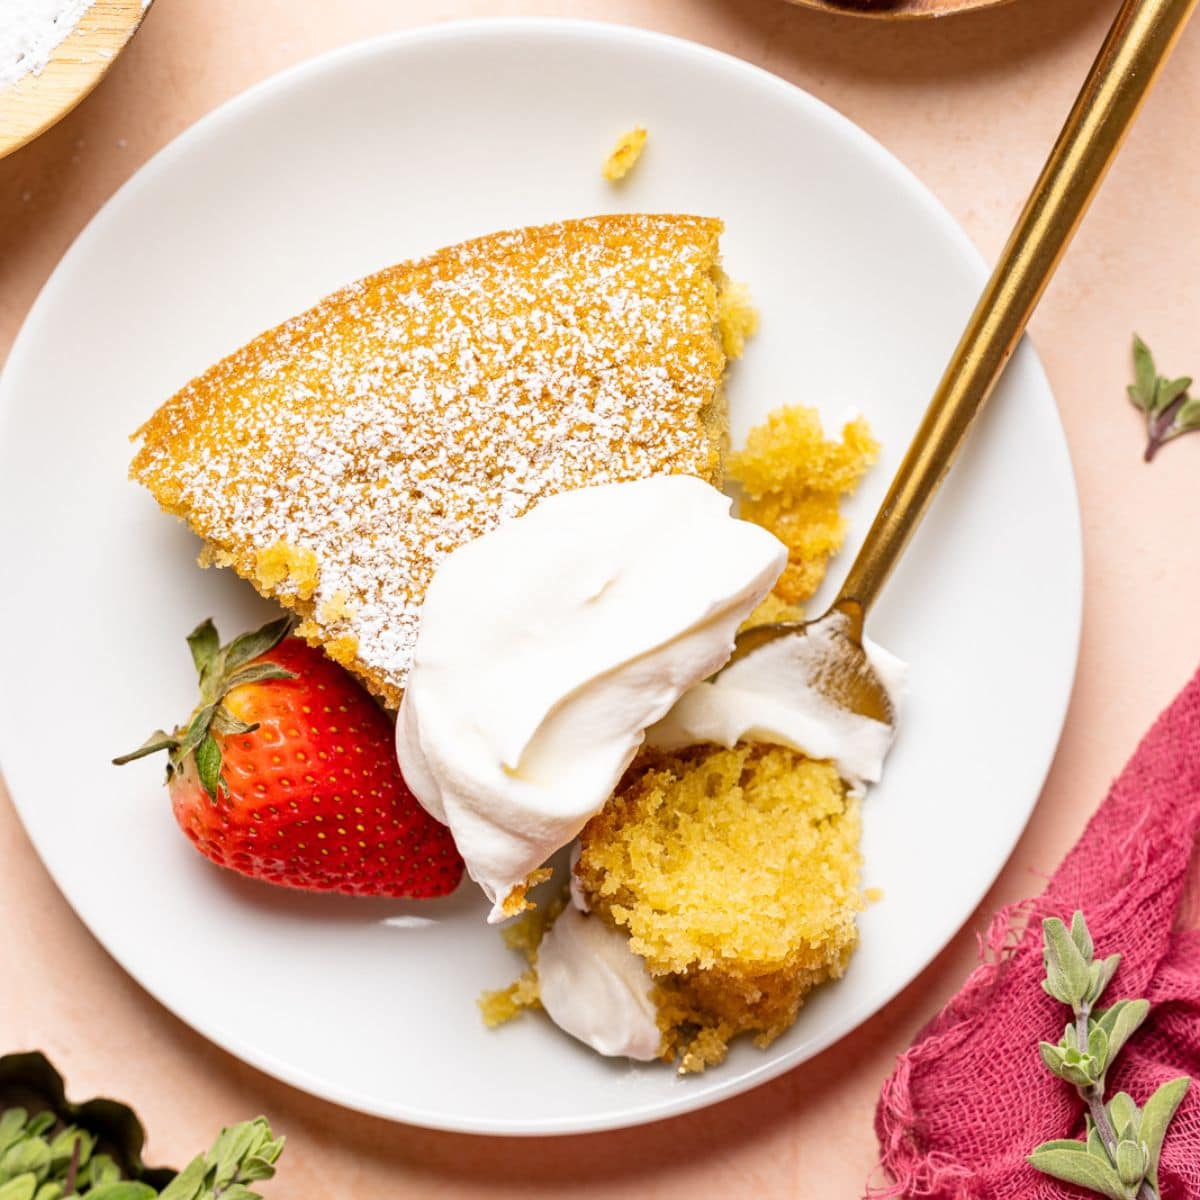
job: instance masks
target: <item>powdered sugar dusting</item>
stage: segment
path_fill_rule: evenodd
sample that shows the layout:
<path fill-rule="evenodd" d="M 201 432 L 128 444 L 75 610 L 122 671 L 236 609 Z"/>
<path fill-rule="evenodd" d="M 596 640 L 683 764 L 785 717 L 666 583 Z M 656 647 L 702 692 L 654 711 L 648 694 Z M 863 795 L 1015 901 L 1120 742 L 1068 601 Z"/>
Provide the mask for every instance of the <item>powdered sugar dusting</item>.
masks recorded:
<path fill-rule="evenodd" d="M 133 472 L 249 578 L 254 576 L 254 555 L 279 542 L 316 555 L 319 578 L 312 600 L 301 601 L 286 581 L 275 593 L 306 616 L 305 632 L 318 641 L 352 637 L 357 647 L 352 667 L 389 701 L 398 700 L 410 662 L 421 600 L 438 561 L 460 543 L 529 508 L 538 498 L 569 488 L 669 472 L 713 476 L 718 468 L 716 434 L 707 422 L 724 361 L 714 330 L 717 222 L 697 218 L 630 216 L 598 218 L 483 238 L 360 281 L 253 343 L 190 384 L 149 422 Z"/>
<path fill-rule="evenodd" d="M 76 27 L 95 0 L 0 0 L 0 88 L 7 87 L 27 75 L 40 73 L 46 66 L 54 50 Z"/>

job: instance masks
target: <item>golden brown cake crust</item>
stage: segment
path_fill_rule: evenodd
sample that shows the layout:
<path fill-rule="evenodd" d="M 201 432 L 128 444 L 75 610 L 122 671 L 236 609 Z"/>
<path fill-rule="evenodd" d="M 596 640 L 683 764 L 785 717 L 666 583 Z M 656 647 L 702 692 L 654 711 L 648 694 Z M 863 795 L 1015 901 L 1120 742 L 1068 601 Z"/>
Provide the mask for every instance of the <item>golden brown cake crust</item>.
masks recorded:
<path fill-rule="evenodd" d="M 719 483 L 726 422 L 719 386 L 725 363 L 718 326 L 718 220 L 690 216 L 634 214 L 590 218 L 484 237 L 372 275 L 249 343 L 183 388 L 145 423 L 130 474 L 207 542 L 203 561 L 232 568 L 303 617 L 300 632 L 349 668 L 388 703 L 398 704 L 411 655 L 420 603 L 438 561 L 454 547 L 550 494 L 570 488 L 664 473 L 688 473 Z"/>

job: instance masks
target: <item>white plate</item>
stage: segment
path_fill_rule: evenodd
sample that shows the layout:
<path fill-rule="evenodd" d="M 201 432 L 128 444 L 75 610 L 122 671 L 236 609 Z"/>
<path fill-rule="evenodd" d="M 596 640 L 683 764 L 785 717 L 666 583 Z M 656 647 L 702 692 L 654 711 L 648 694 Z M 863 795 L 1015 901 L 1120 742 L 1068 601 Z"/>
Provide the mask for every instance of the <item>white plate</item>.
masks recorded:
<path fill-rule="evenodd" d="M 67 254 L 32 310 L 0 384 L 0 681 L 0 759 L 30 836 L 71 904 L 116 959 L 168 1008 L 226 1049 L 300 1088 L 375 1114 L 453 1130 L 522 1134 L 594 1130 L 662 1118 L 743 1090 L 809 1058 L 880 1008 L 923 968 L 971 913 L 1010 853 L 1037 797 L 1058 738 L 1076 661 L 1081 595 L 1080 533 L 1071 469 L 1049 387 L 1032 349 L 1021 349 L 981 428 L 873 617 L 873 635 L 913 663 L 913 694 L 886 780 L 867 805 L 865 883 L 886 893 L 861 919 L 862 943 L 845 980 L 815 995 L 793 1030 L 765 1052 L 740 1044 L 723 1067 L 694 1078 L 595 1057 L 536 1016 L 487 1033 L 474 1006 L 480 989 L 505 983 L 517 968 L 470 889 L 430 904 L 305 897 L 247 883 L 206 865 L 175 830 L 155 763 L 116 770 L 107 760 L 191 707 L 193 682 L 183 635 L 208 613 L 230 634 L 267 610 L 232 574 L 195 568 L 196 541 L 125 478 L 129 432 L 193 372 L 340 284 L 384 265 L 484 231 L 607 210 L 683 210 L 724 216 L 728 269 L 751 282 L 764 322 L 729 390 L 735 439 L 774 405 L 815 401 L 835 421 L 852 405 L 865 411 L 885 444 L 884 459 L 850 509 L 860 537 L 985 277 L 982 261 L 945 211 L 891 156 L 837 113 L 771 75 L 698 46 L 608 25 L 517 21 L 451 25 L 353 46 L 292 69 L 226 105 L 168 146 L 109 202 Z M 615 136 L 636 121 L 652 131 L 643 162 L 621 191 L 602 183 L 598 167 Z"/>

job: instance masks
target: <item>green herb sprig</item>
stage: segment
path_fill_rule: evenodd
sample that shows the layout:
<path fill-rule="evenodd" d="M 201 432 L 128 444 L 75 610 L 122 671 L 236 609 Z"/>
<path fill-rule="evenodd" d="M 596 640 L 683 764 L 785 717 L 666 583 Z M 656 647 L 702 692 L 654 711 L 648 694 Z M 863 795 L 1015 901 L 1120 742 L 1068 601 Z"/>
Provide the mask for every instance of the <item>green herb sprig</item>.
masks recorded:
<path fill-rule="evenodd" d="M 1113 1200 L 1159 1200 L 1158 1165 L 1168 1126 L 1192 1080 L 1185 1076 L 1164 1083 L 1141 1109 L 1127 1093 L 1120 1092 L 1104 1103 L 1106 1074 L 1118 1053 L 1145 1020 L 1151 1007 L 1145 999 L 1121 1000 L 1106 1008 L 1095 1007 L 1121 961 L 1118 953 L 1096 961 L 1093 943 L 1082 913 L 1076 911 L 1069 930 L 1058 917 L 1043 921 L 1045 970 L 1044 991 L 1073 1010 L 1074 1020 L 1066 1025 L 1059 1043 L 1040 1042 L 1038 1051 L 1049 1072 L 1075 1087 L 1087 1106 L 1087 1140 L 1053 1140 L 1038 1146 L 1027 1159 L 1035 1168 L 1059 1180 L 1086 1187 Z"/>
<path fill-rule="evenodd" d="M 1169 378 L 1159 375 L 1151 351 L 1143 340 L 1135 334 L 1133 347 L 1134 383 L 1127 388 L 1130 401 L 1144 414 L 1148 441 L 1143 455 L 1146 462 L 1151 462 L 1164 444 L 1186 433 L 1200 430 L 1200 397 L 1190 396 L 1189 391 L 1193 381 L 1191 377 Z"/>
<path fill-rule="evenodd" d="M 285 1140 L 274 1136 L 264 1117 L 224 1129 L 208 1152 L 197 1157 L 160 1192 L 148 1183 L 125 1179 L 115 1159 L 96 1151 L 96 1139 L 88 1131 L 73 1125 L 61 1126 L 52 1111 L 30 1116 L 24 1108 L 16 1107 L 0 1112 L 0 1200 L 60 1200 L 71 1197 L 106 1200 L 262 1200 L 248 1185 L 272 1177 Z"/>

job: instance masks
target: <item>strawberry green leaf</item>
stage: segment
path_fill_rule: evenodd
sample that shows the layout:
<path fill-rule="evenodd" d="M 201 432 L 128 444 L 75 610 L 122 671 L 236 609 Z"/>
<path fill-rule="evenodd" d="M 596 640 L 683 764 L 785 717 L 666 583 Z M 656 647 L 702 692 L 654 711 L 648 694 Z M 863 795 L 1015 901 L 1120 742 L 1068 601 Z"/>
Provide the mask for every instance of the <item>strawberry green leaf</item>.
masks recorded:
<path fill-rule="evenodd" d="M 181 766 L 185 758 L 196 749 L 208 734 L 216 704 L 209 704 L 197 710 L 191 719 L 187 728 L 174 751 L 173 758 L 177 766 Z"/>
<path fill-rule="evenodd" d="M 207 619 L 188 635 L 187 641 L 195 667 L 202 681 L 210 671 L 220 649 L 218 633 L 211 619 Z"/>
<path fill-rule="evenodd" d="M 224 651 L 224 668 L 226 674 L 270 651 L 286 637 L 293 627 L 294 618 L 288 616 L 269 623 L 257 630 L 235 638 Z"/>
<path fill-rule="evenodd" d="M 121 765 L 164 750 L 171 750 L 178 744 L 175 736 L 159 730 L 153 734 L 140 746 L 135 750 L 112 760 L 113 765 Z"/>
<path fill-rule="evenodd" d="M 215 801 L 219 790 L 226 790 L 221 774 L 222 757 L 220 747 L 211 734 L 206 733 L 195 751 L 195 761 L 200 780 L 210 798 Z"/>
<path fill-rule="evenodd" d="M 235 688 L 247 684 L 271 680 L 290 680 L 296 677 L 294 673 L 269 662 L 261 662 L 244 668 L 224 678 L 221 687 L 221 696 L 226 695 Z"/>
<path fill-rule="evenodd" d="M 256 631 L 238 637 L 226 647 L 221 647 L 216 629 L 211 620 L 201 623 L 187 638 L 192 658 L 200 676 L 200 701 L 184 728 L 178 728 L 170 734 L 158 729 L 138 750 L 113 760 L 118 766 L 164 749 L 168 754 L 168 781 L 194 755 L 199 778 L 208 795 L 215 800 L 219 792 L 227 795 L 228 789 L 221 773 L 221 750 L 218 737 L 250 733 L 259 726 L 240 719 L 220 705 L 223 698 L 233 689 L 241 686 L 296 678 L 293 673 L 270 661 L 256 661 L 287 636 L 293 625 L 293 618 L 288 616 L 269 623 Z"/>
<path fill-rule="evenodd" d="M 221 706 L 215 711 L 211 725 L 211 729 L 214 734 L 243 734 L 252 732 L 259 728 L 259 722 L 248 723 L 232 715 L 225 707 Z"/>

